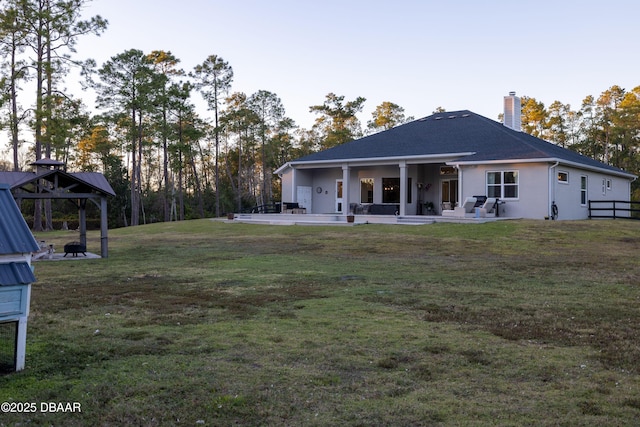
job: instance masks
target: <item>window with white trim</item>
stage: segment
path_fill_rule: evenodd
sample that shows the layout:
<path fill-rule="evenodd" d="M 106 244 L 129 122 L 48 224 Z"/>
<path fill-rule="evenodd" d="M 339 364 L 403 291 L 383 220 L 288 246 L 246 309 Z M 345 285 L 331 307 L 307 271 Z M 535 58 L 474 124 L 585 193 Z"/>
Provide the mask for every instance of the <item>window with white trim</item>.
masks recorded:
<path fill-rule="evenodd" d="M 558 171 L 558 174 L 557 179 L 559 183 L 569 184 L 569 173 L 564 171 Z"/>
<path fill-rule="evenodd" d="M 490 197 L 504 199 L 517 199 L 519 196 L 519 176 L 518 171 L 493 171 L 487 172 L 487 196 Z"/>
<path fill-rule="evenodd" d="M 582 175 L 581 178 L 580 198 L 582 207 L 587 205 L 588 198 L 587 187 L 587 176 Z"/>
<path fill-rule="evenodd" d="M 360 181 L 360 192 L 361 194 L 360 203 L 373 203 L 373 198 L 374 178 L 362 178 Z"/>

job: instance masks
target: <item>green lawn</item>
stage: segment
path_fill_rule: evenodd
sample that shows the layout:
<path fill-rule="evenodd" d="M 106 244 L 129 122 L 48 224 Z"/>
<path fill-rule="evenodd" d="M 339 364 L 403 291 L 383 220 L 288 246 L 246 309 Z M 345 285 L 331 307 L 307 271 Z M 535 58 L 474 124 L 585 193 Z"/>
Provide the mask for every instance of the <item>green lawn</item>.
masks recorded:
<path fill-rule="evenodd" d="M 293 426 L 570 425 L 637 426 L 640 410 L 640 221 L 506 221 L 483 224 L 439 224 L 420 226 L 365 225 L 350 227 L 267 226 L 199 220 L 111 230 L 109 259 L 36 263 L 28 332 L 26 370 L 0 377 L 0 402 L 35 402 L 38 410 L 28 414 L 0 414 L 0 425 L 113 426 L 198 425 Z M 41 412 L 42 402 L 79 402 L 81 413 Z M 68 231 L 37 235 L 58 247 L 78 237 Z M 99 234 L 89 235 L 89 251 L 99 252 Z"/>

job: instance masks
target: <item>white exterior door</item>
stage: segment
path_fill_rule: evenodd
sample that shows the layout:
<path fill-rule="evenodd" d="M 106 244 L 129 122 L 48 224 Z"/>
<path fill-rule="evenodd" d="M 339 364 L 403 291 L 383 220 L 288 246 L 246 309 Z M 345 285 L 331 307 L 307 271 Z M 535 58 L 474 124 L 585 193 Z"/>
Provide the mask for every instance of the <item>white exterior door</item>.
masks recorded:
<path fill-rule="evenodd" d="M 297 186 L 297 202 L 300 208 L 306 208 L 307 213 L 312 213 L 312 186 Z"/>
<path fill-rule="evenodd" d="M 336 193 L 335 206 L 335 210 L 338 214 L 343 212 L 343 181 L 342 179 L 338 179 L 337 181 L 336 179 L 336 188 L 335 195 Z"/>

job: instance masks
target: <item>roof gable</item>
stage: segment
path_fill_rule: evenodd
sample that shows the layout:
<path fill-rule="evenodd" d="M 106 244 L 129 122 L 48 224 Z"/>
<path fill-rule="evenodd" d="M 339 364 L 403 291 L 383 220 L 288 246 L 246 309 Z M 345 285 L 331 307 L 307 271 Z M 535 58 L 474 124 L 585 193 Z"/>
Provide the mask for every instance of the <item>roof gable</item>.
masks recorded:
<path fill-rule="evenodd" d="M 473 163 L 480 162 L 544 160 L 551 161 L 563 161 L 632 176 L 619 169 L 524 133 L 513 130 L 500 123 L 466 110 L 461 111 L 437 113 L 385 131 L 359 139 L 291 161 L 293 165 L 319 162 L 398 158 L 444 155 L 454 158 L 457 163 Z"/>

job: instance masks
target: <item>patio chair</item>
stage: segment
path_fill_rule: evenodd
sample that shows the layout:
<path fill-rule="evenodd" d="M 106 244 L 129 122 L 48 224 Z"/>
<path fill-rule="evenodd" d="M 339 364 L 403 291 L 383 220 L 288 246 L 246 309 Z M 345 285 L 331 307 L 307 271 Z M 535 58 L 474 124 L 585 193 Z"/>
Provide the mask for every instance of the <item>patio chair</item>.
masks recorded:
<path fill-rule="evenodd" d="M 452 210 L 443 210 L 442 214 L 443 216 L 466 217 L 470 217 L 474 215 L 474 207 L 476 203 L 477 199 L 474 197 L 467 197 L 462 205 L 463 206 L 456 207 Z"/>
<path fill-rule="evenodd" d="M 480 209 L 480 216 L 483 217 L 492 217 L 496 216 L 497 203 L 497 199 L 489 197 L 485 202 Z"/>
<path fill-rule="evenodd" d="M 475 197 L 467 197 L 461 207 L 464 211 L 463 213 L 465 214 L 472 213 L 474 212 L 474 208 L 477 200 Z"/>
<path fill-rule="evenodd" d="M 450 202 L 444 202 L 442 203 L 441 204 L 441 215 L 444 216 L 453 216 L 454 212 L 453 208 L 453 204 Z"/>

